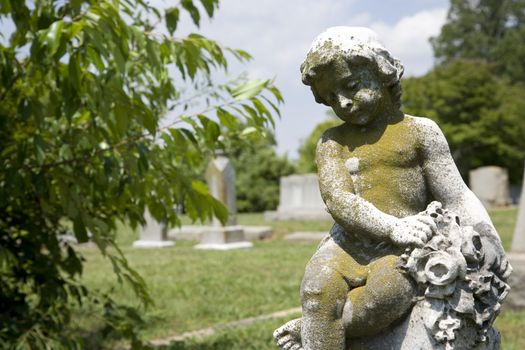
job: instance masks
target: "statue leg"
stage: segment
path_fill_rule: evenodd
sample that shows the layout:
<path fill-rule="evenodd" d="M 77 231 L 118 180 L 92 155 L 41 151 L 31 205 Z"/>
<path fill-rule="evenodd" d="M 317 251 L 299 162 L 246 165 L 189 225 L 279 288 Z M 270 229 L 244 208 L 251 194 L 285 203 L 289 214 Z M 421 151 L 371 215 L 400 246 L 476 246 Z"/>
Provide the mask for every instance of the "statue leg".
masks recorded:
<path fill-rule="evenodd" d="M 416 291 L 415 285 L 409 278 L 403 274 L 396 268 L 398 257 L 393 255 L 389 255 L 379 259 L 368 265 L 369 269 L 368 277 L 364 286 L 353 289 L 348 294 L 346 303 L 343 310 L 343 321 L 347 337 L 355 338 L 375 334 L 391 325 L 394 322 L 401 319 L 411 309 Z"/>
<path fill-rule="evenodd" d="M 345 331 L 342 318 L 343 310 L 349 290 L 354 286 L 363 284 L 366 277 L 364 267 L 355 262 L 345 251 L 331 240 L 327 240 L 318 250 L 307 265 L 301 288 L 302 309 L 303 315 L 301 322 L 301 342 L 304 350 L 345 350 Z"/>

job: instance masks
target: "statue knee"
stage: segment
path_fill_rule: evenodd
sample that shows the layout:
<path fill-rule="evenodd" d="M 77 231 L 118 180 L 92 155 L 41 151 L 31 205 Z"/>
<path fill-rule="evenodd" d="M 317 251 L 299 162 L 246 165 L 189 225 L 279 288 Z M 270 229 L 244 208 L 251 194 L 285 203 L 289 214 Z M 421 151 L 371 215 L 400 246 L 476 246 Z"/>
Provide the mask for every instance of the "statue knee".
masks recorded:
<path fill-rule="evenodd" d="M 314 313 L 323 313 L 341 316 L 348 289 L 341 275 L 336 271 L 328 267 L 324 266 L 319 268 L 307 269 L 301 287 L 301 295 L 303 314 Z"/>

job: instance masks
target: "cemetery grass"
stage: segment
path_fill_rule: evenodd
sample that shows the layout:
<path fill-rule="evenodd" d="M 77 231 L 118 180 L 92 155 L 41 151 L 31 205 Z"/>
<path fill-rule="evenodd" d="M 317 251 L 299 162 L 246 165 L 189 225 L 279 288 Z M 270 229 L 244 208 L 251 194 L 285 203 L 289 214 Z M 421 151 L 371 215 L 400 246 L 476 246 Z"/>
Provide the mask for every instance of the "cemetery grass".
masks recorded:
<path fill-rule="evenodd" d="M 318 244 L 290 242 L 280 239 L 287 234 L 296 231 L 327 231 L 331 225 L 329 221 L 297 222 L 286 221 L 265 223 L 262 214 L 240 214 L 238 220 L 240 224 L 272 225 L 276 233 L 275 238 L 267 241 L 256 242 L 254 249 L 223 252 L 193 250 L 194 242 L 177 242 L 176 247 L 170 249 L 144 250 L 131 249 L 131 244 L 137 237 L 137 233 L 124 225 L 118 229 L 118 240 L 130 263 L 144 278 L 156 304 L 144 311 L 143 315 L 147 322 L 143 332 L 144 339 L 159 338 L 291 308 L 299 306 L 299 288 L 305 265 Z M 292 316 L 285 319 L 266 321 L 247 327 L 220 330 L 211 337 L 182 341 L 163 348 L 167 350 L 192 349 L 276 349 L 271 338 L 271 332 Z M 83 277 L 85 282 L 93 288 L 111 294 L 114 299 L 132 305 L 138 304 L 127 284 L 120 285 L 116 282 L 110 265 L 95 249 L 80 248 L 87 262 Z M 525 338 L 521 330 L 525 329 L 525 312 L 507 312 L 498 317 L 497 327 L 503 334 L 503 350 L 525 349 Z M 490 213 L 508 251 L 510 246 L 516 213 L 516 209 L 502 209 Z M 84 328 L 90 328 L 90 334 L 96 334 L 97 321 L 90 318 L 93 310 L 79 309 L 76 320 Z"/>

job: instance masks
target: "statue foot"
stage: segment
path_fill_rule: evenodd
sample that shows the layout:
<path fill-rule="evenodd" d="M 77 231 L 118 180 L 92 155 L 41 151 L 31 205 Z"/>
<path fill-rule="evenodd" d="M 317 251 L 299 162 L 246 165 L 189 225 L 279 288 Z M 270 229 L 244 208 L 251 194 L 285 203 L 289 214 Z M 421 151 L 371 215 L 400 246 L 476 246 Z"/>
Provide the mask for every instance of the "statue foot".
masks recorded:
<path fill-rule="evenodd" d="M 301 342 L 301 326 L 302 320 L 299 318 L 290 321 L 274 331 L 273 336 L 277 344 L 281 349 L 286 350 L 303 350 Z"/>

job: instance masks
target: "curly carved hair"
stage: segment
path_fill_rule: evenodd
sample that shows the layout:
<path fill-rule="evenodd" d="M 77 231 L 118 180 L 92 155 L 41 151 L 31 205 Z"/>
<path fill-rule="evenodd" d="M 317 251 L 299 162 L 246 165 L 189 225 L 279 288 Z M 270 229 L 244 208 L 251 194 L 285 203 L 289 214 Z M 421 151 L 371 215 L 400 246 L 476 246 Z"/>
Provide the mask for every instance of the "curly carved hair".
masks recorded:
<path fill-rule="evenodd" d="M 332 27 L 323 32 L 314 40 L 306 57 L 300 68 L 302 76 L 302 82 L 306 85 L 310 86 L 317 103 L 328 104 L 319 94 L 314 85 L 317 76 L 333 64 L 335 60 L 341 59 L 350 65 L 363 64 L 369 64 L 376 69 L 380 78 L 386 86 L 390 88 L 391 98 L 399 109 L 401 105 L 401 95 L 402 91 L 400 82 L 404 69 L 400 61 L 392 56 L 379 41 L 376 33 L 367 28 L 359 27 Z"/>

